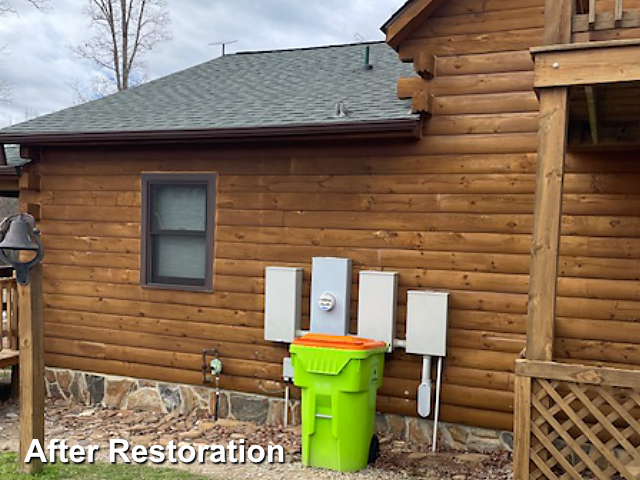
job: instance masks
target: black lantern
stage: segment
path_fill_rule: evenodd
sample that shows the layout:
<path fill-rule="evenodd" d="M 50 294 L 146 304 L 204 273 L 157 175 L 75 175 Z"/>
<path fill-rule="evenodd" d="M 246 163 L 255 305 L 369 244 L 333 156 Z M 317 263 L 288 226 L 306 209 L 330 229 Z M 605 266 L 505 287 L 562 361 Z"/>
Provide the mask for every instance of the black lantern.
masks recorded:
<path fill-rule="evenodd" d="M 15 269 L 17 283 L 21 285 L 27 285 L 29 282 L 29 270 L 36 265 L 41 262 L 44 256 L 44 252 L 34 217 L 28 214 L 15 214 L 4 219 L 0 225 L 0 260 L 10 265 Z M 35 256 L 31 260 L 23 262 L 19 261 L 21 251 L 30 252 L 35 252 Z"/>

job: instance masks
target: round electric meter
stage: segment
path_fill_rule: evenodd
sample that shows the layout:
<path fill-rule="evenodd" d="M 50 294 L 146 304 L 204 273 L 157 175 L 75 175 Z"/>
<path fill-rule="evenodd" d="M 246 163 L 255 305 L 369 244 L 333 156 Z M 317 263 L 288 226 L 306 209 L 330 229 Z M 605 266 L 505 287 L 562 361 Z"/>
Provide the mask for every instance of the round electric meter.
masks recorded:
<path fill-rule="evenodd" d="M 319 298 L 319 302 L 318 300 L 320 310 L 326 312 L 330 311 L 334 308 L 336 304 L 336 300 L 335 296 L 328 292 L 323 294 Z"/>

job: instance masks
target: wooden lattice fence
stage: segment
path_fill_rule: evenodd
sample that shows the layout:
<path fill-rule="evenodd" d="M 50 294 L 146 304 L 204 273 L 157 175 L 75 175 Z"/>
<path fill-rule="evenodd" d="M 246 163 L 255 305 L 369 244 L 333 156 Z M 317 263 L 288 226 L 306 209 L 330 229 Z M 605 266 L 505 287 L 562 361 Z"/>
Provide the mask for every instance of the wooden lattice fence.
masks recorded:
<path fill-rule="evenodd" d="M 551 479 L 556 480 L 594 478 L 602 480 L 621 479 L 640 479 L 640 371 L 622 370 L 523 360 L 519 362 L 516 369 L 515 470 L 515 480 Z"/>

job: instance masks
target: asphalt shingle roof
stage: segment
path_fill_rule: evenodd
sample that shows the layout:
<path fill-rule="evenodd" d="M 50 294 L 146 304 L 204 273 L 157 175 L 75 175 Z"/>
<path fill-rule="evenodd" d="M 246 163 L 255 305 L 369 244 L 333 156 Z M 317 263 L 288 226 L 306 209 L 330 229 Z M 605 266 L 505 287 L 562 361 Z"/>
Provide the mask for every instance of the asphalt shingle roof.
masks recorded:
<path fill-rule="evenodd" d="M 418 118 L 410 112 L 410 102 L 397 99 L 397 82 L 399 78 L 413 74 L 412 65 L 400 62 L 396 52 L 383 42 L 249 53 L 228 55 L 167 76 L 132 89 L 85 104 L 40 117 L 2 130 L 0 134 L 9 134 L 117 132 L 246 128 L 369 122 Z M 371 48 L 371 70 L 363 69 L 366 46 Z M 336 114 L 338 102 L 343 102 L 348 113 L 345 117 Z"/>

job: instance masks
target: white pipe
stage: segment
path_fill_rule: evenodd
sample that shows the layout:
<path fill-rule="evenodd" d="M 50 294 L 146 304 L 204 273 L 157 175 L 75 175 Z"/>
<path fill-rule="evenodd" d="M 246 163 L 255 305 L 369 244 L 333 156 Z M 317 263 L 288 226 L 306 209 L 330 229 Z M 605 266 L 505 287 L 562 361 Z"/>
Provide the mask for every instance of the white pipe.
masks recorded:
<path fill-rule="evenodd" d="M 396 339 L 394 339 L 393 342 L 393 347 L 398 348 L 405 348 L 406 350 L 406 340 Z"/>
<path fill-rule="evenodd" d="M 431 356 L 423 356 L 422 373 L 421 381 L 418 390 L 417 401 L 418 413 L 421 417 L 426 418 L 430 415 L 431 411 L 432 381 L 431 371 L 432 361 Z"/>
<path fill-rule="evenodd" d="M 296 337 L 301 337 L 311 332 L 307 330 L 296 330 Z"/>
<path fill-rule="evenodd" d="M 431 381 L 431 374 L 432 358 L 429 356 L 424 356 L 423 358 L 422 369 L 422 382 L 425 383 L 430 383 Z"/>
<path fill-rule="evenodd" d="M 284 428 L 288 427 L 289 402 L 290 387 L 286 384 L 285 390 L 284 411 L 283 418 Z"/>
<path fill-rule="evenodd" d="M 438 357 L 436 393 L 435 405 L 433 435 L 432 450 L 435 454 L 437 447 L 437 433 L 439 417 L 440 402 L 440 398 L 442 379 L 442 371 L 443 357 Z"/>

